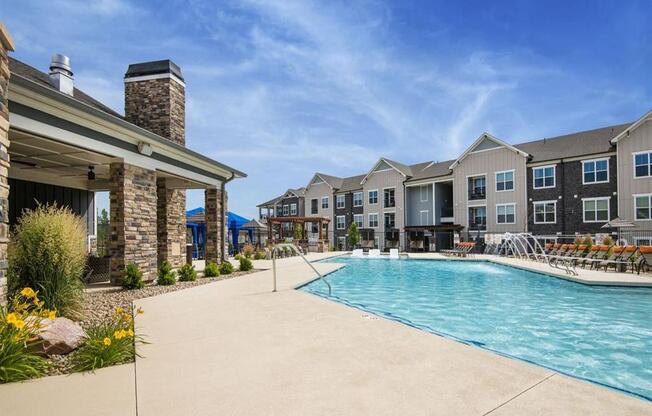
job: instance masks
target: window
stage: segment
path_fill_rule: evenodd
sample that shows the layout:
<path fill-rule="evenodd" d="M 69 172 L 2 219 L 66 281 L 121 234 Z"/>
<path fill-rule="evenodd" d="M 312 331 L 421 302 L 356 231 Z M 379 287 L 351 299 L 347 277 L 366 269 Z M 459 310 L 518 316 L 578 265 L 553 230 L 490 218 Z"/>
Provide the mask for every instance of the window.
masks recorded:
<path fill-rule="evenodd" d="M 634 177 L 639 178 L 644 177 L 648 177 L 652 176 L 652 151 L 644 151 L 646 152 L 634 153 Z"/>
<path fill-rule="evenodd" d="M 344 230 L 345 228 L 345 216 L 336 216 L 336 229 L 339 230 Z"/>
<path fill-rule="evenodd" d="M 486 180 L 485 176 L 477 176 L 473 177 L 468 177 L 468 191 L 469 195 L 468 196 L 469 200 L 473 200 L 484 199 L 486 198 Z"/>
<path fill-rule="evenodd" d="M 283 215 L 286 216 L 289 214 L 289 206 L 287 205 L 283 205 Z"/>
<path fill-rule="evenodd" d="M 556 169 L 555 166 L 545 166 L 541 167 L 533 168 L 534 185 L 533 183 L 534 189 L 549 188 L 555 187 L 555 173 Z"/>
<path fill-rule="evenodd" d="M 297 204 L 295 203 L 291 203 L 290 206 L 290 215 L 297 215 Z"/>
<path fill-rule="evenodd" d="M 327 196 L 323 196 L 321 199 L 321 205 L 322 209 L 328 209 L 329 205 L 329 197 Z"/>
<path fill-rule="evenodd" d="M 496 172 L 496 191 L 500 192 L 505 191 L 514 190 L 514 171 Z"/>
<path fill-rule="evenodd" d="M 634 241 L 635 245 L 640 246 L 651 246 L 652 244 L 652 238 L 642 237 L 636 237 L 638 238 L 634 238 Z"/>
<path fill-rule="evenodd" d="M 395 189 L 393 188 L 387 188 L 389 189 L 384 189 L 384 207 L 387 208 L 395 207 Z"/>
<path fill-rule="evenodd" d="M 378 222 L 378 214 L 376 213 L 370 213 L 368 216 L 368 224 L 370 228 L 374 228 L 378 227 L 379 223 Z"/>
<path fill-rule="evenodd" d="M 384 223 L 385 229 L 390 229 L 395 228 L 395 213 L 385 213 L 384 216 Z"/>
<path fill-rule="evenodd" d="M 610 200 L 609 196 L 604 198 L 591 198 L 583 199 L 583 218 L 585 223 L 598 222 L 605 222 L 609 221 L 609 210 Z"/>
<path fill-rule="evenodd" d="M 427 185 L 420 185 L 419 190 L 420 188 L 420 201 L 423 202 L 427 202 L 429 198 L 428 197 L 428 192 L 429 186 Z"/>
<path fill-rule="evenodd" d="M 428 225 L 428 217 L 429 211 L 427 210 L 421 210 L 420 213 L 420 225 Z"/>
<path fill-rule="evenodd" d="M 378 203 L 378 190 L 372 190 L 368 191 L 368 203 L 373 205 Z"/>
<path fill-rule="evenodd" d="M 534 224 L 556 223 L 556 201 L 544 201 L 540 202 L 534 202 Z"/>
<path fill-rule="evenodd" d="M 591 160 L 582 162 L 583 170 L 583 184 L 604 183 L 609 183 L 609 168 L 608 159 L 601 159 L 599 160 Z"/>
<path fill-rule="evenodd" d="M 318 200 L 316 199 L 311 199 L 311 214 L 318 214 Z"/>
<path fill-rule="evenodd" d="M 336 207 L 339 209 L 345 208 L 345 195 L 337 195 L 336 198 Z"/>
<path fill-rule="evenodd" d="M 515 224 L 515 204 L 496 204 L 496 214 L 497 218 L 496 220 L 497 224 Z"/>
<path fill-rule="evenodd" d="M 634 195 L 635 220 L 652 220 L 652 194 L 648 194 L 646 195 Z"/>
<path fill-rule="evenodd" d="M 363 214 L 354 214 L 353 219 L 354 222 L 358 228 L 362 228 L 364 226 L 363 221 Z"/>
<path fill-rule="evenodd" d="M 361 192 L 357 192 L 353 193 L 353 206 L 356 207 L 361 207 L 363 204 L 363 193 Z"/>
<path fill-rule="evenodd" d="M 469 219 L 469 229 L 486 229 L 486 206 L 480 206 L 478 207 L 469 207 L 468 215 Z"/>
<path fill-rule="evenodd" d="M 281 205 L 277 205 L 279 206 L 276 206 L 276 216 L 282 216 L 282 211 L 283 207 Z"/>

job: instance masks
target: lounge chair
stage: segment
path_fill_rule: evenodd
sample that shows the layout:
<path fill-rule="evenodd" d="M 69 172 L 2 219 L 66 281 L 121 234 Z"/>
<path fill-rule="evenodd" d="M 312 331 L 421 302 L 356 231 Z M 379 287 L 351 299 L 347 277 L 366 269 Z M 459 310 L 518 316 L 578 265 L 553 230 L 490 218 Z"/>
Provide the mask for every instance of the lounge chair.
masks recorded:
<path fill-rule="evenodd" d="M 362 240 L 361 243 L 361 247 L 363 250 L 364 251 L 366 249 L 368 251 L 374 248 L 375 244 L 376 243 L 372 240 Z"/>
<path fill-rule="evenodd" d="M 590 264 L 591 260 L 595 258 L 600 252 L 601 245 L 593 245 L 589 250 L 582 258 L 578 258 L 575 260 L 575 264 L 580 266 L 583 267 L 588 264 Z"/>
<path fill-rule="evenodd" d="M 639 246 L 639 256 L 632 264 L 632 274 L 635 270 L 639 274 L 644 269 L 649 270 L 652 265 L 652 246 Z"/>
<path fill-rule="evenodd" d="M 601 262 L 598 268 L 603 266 L 606 272 L 610 266 L 613 266 L 615 272 L 618 270 L 618 266 L 624 265 L 624 269 L 627 270 L 627 265 L 630 260 L 637 250 L 636 246 L 622 246 L 620 247 L 614 247 L 614 254 L 610 257 L 616 257 Z"/>
<path fill-rule="evenodd" d="M 424 251 L 424 240 L 420 239 L 422 240 L 410 240 L 410 250 L 413 251 Z"/>
<path fill-rule="evenodd" d="M 598 252 L 588 263 L 591 269 L 599 267 L 600 263 L 605 260 L 609 259 L 609 253 L 611 250 L 611 246 L 604 245 L 600 245 L 600 248 Z"/>

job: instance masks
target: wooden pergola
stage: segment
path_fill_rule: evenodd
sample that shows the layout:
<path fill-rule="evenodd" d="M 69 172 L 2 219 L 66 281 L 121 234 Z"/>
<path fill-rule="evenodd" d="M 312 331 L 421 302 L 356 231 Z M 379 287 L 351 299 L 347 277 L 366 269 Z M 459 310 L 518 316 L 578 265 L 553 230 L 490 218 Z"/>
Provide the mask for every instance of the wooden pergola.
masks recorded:
<path fill-rule="evenodd" d="M 287 217 L 271 217 L 267 219 L 268 231 L 268 241 L 275 242 L 274 231 L 274 224 L 281 225 L 279 232 L 279 239 L 284 239 L 282 224 L 291 223 L 293 228 L 299 223 L 302 227 L 302 233 L 301 242 L 307 243 L 305 223 L 319 223 L 318 232 L 317 251 L 326 251 L 323 249 L 328 247 L 328 238 L 324 238 L 323 232 L 324 233 L 323 227 L 324 223 L 328 226 L 331 220 L 327 217 L 304 217 L 291 216 Z M 288 237 L 293 237 L 293 235 L 289 235 Z M 327 230 L 325 234 L 329 234 Z"/>

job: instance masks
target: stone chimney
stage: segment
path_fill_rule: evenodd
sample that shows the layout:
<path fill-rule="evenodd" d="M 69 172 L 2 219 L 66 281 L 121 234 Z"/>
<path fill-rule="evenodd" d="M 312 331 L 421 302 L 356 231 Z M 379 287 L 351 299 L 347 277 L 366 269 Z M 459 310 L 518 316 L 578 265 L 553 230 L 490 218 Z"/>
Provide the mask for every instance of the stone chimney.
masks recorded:
<path fill-rule="evenodd" d="M 179 67 L 171 60 L 162 60 L 129 65 L 124 78 L 125 88 L 125 119 L 130 122 L 185 147 L 185 84 Z M 184 189 L 175 189 L 172 181 L 157 171 L 157 261 L 159 265 L 166 260 L 174 267 L 179 267 L 185 263 L 186 220 L 185 213 L 186 193 Z"/>
<path fill-rule="evenodd" d="M 124 78 L 125 88 L 125 116 L 126 120 L 181 145 L 185 145 L 185 85 L 180 67 L 170 60 L 161 60 L 128 65 L 129 66 Z"/>

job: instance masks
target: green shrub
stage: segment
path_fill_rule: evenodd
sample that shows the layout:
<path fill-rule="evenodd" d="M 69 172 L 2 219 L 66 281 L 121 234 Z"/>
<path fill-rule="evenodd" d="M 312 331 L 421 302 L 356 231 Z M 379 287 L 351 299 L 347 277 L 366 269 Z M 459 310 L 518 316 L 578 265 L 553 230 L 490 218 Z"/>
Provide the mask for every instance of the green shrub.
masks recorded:
<path fill-rule="evenodd" d="M 266 259 L 266 255 L 265 251 L 261 250 L 260 250 L 255 253 L 254 258 L 256 260 L 262 260 Z"/>
<path fill-rule="evenodd" d="M 197 277 L 197 273 L 192 265 L 185 263 L 178 271 L 179 281 L 187 282 L 188 281 L 195 281 Z"/>
<path fill-rule="evenodd" d="M 30 379 L 43 376 L 49 367 L 47 361 L 41 357 L 30 352 L 30 348 L 39 329 L 38 324 L 41 318 L 49 318 L 53 319 L 57 316 L 55 312 L 43 308 L 43 304 L 38 297 L 38 293 L 29 288 L 23 288 L 12 300 L 7 307 L 0 305 L 0 384 Z"/>
<path fill-rule="evenodd" d="M 171 265 L 168 261 L 164 261 L 161 265 L 158 272 L 157 284 L 162 286 L 173 285 L 176 283 L 176 273 L 172 269 Z"/>
<path fill-rule="evenodd" d="M 236 260 L 240 260 L 243 256 L 239 253 L 237 254 L 235 254 L 234 259 Z"/>
<path fill-rule="evenodd" d="M 241 258 L 239 262 L 240 262 L 239 269 L 241 271 L 249 271 L 249 270 L 253 269 L 253 265 L 252 261 L 248 258 Z"/>
<path fill-rule="evenodd" d="M 608 235 L 604 237 L 603 240 L 602 244 L 605 245 L 610 246 L 614 244 L 614 241 L 612 237 Z"/>
<path fill-rule="evenodd" d="M 216 277 L 220 275 L 220 271 L 218 265 L 214 262 L 208 262 L 205 267 L 204 270 L 204 277 Z"/>
<path fill-rule="evenodd" d="M 292 256 L 294 254 L 292 249 L 288 246 L 284 246 L 283 249 L 285 256 Z"/>
<path fill-rule="evenodd" d="M 86 229 L 84 221 L 68 209 L 53 205 L 49 206 L 40 206 L 33 210 L 25 212 L 18 222 L 9 245 L 8 256 L 8 277 L 7 282 L 8 298 L 13 298 L 24 286 L 38 290 L 46 308 L 57 311 L 61 314 L 73 318 L 80 318 L 82 313 L 83 287 L 82 278 L 86 264 Z"/>
<path fill-rule="evenodd" d="M 135 344 L 144 342 L 142 337 L 134 333 L 133 317 L 131 312 L 125 311 L 121 308 L 117 308 L 112 320 L 93 324 L 86 329 L 86 341 L 72 356 L 73 368 L 77 371 L 90 371 L 109 366 L 133 361 L 136 355 Z M 136 313 L 143 313 L 140 307 Z"/>
<path fill-rule="evenodd" d="M 353 248 L 357 247 L 357 246 L 361 239 L 361 236 L 356 223 L 354 221 L 350 226 L 348 230 L 348 240 L 351 247 Z"/>
<path fill-rule="evenodd" d="M 123 278 L 122 283 L 123 288 L 130 290 L 143 288 L 145 284 L 142 279 L 143 273 L 138 267 L 135 263 L 130 263 L 125 270 L 125 273 Z"/>
<path fill-rule="evenodd" d="M 221 264 L 219 268 L 220 274 L 225 275 L 227 275 L 233 273 L 234 269 L 233 265 L 230 262 L 226 261 L 222 263 Z"/>

